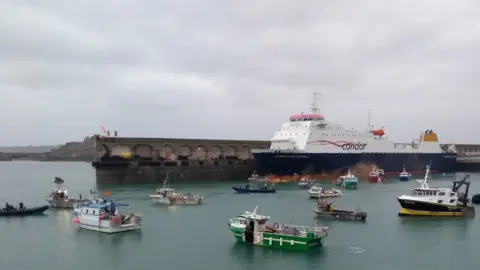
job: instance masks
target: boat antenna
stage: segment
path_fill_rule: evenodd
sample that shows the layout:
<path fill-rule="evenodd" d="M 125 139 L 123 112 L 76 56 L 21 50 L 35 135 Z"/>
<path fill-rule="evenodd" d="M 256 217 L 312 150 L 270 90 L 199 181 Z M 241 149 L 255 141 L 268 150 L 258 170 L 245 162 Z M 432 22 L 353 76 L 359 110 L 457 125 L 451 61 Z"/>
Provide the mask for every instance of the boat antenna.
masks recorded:
<path fill-rule="evenodd" d="M 311 106 L 311 109 L 312 113 L 318 113 L 319 110 L 317 106 L 317 96 L 320 95 L 320 97 L 323 95 L 317 92 L 313 92 L 313 102 Z"/>
<path fill-rule="evenodd" d="M 257 209 L 258 209 L 258 205 L 256 206 L 255 207 L 252 212 L 252 216 L 256 215 Z"/>
<path fill-rule="evenodd" d="M 430 170 L 431 162 L 430 164 L 426 166 L 425 176 L 423 181 L 422 182 L 422 188 L 428 188 L 428 181 Z"/>

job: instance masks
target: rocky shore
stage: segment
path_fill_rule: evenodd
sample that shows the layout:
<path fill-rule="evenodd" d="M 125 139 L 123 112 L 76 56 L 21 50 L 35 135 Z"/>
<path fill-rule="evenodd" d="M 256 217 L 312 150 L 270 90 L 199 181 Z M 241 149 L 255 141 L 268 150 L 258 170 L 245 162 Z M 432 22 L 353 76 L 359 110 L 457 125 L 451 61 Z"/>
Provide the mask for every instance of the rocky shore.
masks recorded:
<path fill-rule="evenodd" d="M 79 142 L 68 142 L 65 144 L 54 148 L 49 151 L 45 152 L 18 152 L 14 153 L 10 152 L 0 152 L 0 161 L 28 160 L 35 161 L 78 161 L 91 162 L 94 158 L 95 154 L 94 143 L 94 136 L 90 137 L 85 137 L 83 141 Z"/>

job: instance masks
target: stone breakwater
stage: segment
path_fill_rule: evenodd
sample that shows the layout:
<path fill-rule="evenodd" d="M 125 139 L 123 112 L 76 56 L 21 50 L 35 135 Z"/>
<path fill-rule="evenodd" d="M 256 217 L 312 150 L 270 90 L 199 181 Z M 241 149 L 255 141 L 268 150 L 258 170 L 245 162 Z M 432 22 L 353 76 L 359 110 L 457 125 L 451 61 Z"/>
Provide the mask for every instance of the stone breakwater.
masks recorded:
<path fill-rule="evenodd" d="M 251 149 L 266 149 L 270 148 L 270 143 L 265 141 L 225 140 L 153 138 L 136 138 L 106 137 L 96 136 L 95 143 L 95 160 L 91 163 L 96 172 L 96 178 L 97 184 L 137 184 L 160 183 L 168 177 L 169 181 L 207 181 L 244 180 L 248 178 L 255 168 L 255 162 L 251 153 Z"/>

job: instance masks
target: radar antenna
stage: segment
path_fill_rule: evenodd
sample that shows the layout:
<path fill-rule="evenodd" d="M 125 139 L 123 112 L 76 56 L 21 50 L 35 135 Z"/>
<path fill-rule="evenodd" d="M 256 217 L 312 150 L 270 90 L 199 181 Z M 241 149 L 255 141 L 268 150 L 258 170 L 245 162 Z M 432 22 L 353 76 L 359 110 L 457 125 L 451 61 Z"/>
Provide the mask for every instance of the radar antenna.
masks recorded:
<path fill-rule="evenodd" d="M 313 102 L 311 108 L 312 113 L 318 113 L 319 110 L 317 106 L 317 97 L 318 95 L 322 96 L 323 95 L 317 92 L 313 92 Z"/>

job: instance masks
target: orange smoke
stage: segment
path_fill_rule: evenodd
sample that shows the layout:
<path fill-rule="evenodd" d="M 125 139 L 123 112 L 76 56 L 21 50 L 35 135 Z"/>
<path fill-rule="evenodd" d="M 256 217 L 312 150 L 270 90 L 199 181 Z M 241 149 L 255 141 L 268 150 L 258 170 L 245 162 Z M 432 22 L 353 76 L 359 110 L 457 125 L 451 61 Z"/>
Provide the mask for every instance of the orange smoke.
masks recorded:
<path fill-rule="evenodd" d="M 319 181 L 327 180 L 331 181 L 343 175 L 347 175 L 347 169 L 340 169 L 330 172 L 326 172 L 319 174 L 305 174 L 283 175 L 271 175 L 267 176 L 266 181 L 273 184 L 282 183 L 297 182 L 301 180 L 301 179 Z M 374 164 L 368 163 L 359 163 L 351 168 L 351 172 L 360 180 L 368 180 L 368 175 L 372 170 L 375 165 L 377 169 L 382 169 Z"/>

